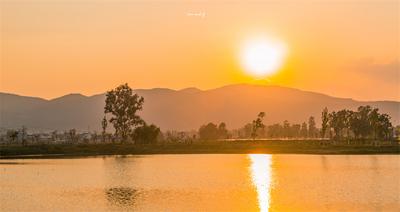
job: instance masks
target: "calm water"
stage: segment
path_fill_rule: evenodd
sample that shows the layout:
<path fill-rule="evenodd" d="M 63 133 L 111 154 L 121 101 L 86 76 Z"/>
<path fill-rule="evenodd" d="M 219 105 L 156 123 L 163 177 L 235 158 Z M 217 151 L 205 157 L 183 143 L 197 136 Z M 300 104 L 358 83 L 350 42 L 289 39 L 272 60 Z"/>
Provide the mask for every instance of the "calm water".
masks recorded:
<path fill-rule="evenodd" d="M 46 159 L 0 160 L 0 211 L 18 210 L 23 211 L 93 211 L 116 210 L 163 211 L 304 211 L 314 210 L 400 211 L 400 156 L 394 155 L 331 155 L 327 156 L 315 155 L 265 155 L 261 154 L 247 155 L 162 155 L 69 159 Z"/>

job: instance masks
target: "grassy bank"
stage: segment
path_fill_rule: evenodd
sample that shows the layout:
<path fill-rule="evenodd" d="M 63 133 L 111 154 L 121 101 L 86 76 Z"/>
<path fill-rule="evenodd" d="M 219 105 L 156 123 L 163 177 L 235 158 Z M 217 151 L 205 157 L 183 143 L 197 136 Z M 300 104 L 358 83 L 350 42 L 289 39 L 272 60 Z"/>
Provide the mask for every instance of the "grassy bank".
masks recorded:
<path fill-rule="evenodd" d="M 400 146 L 397 144 L 381 146 L 355 145 L 331 145 L 321 144 L 320 142 L 284 141 L 219 141 L 217 142 L 201 142 L 193 144 L 163 144 L 145 145 L 123 144 L 85 144 L 69 145 L 65 144 L 53 145 L 8 146 L 4 146 L 0 147 L 0 158 L 44 158 L 85 156 L 106 155 L 153 154 L 226 154 L 241 153 L 245 154 L 250 153 L 289 154 L 400 154 Z"/>

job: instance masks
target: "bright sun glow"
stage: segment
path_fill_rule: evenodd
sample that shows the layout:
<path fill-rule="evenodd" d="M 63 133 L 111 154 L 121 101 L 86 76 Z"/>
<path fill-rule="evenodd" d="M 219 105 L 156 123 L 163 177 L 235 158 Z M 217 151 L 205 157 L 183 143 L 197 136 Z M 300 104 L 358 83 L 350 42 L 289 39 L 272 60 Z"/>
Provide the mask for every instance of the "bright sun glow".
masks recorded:
<path fill-rule="evenodd" d="M 264 77 L 272 74 L 276 72 L 282 66 L 286 52 L 286 47 L 282 42 L 268 39 L 264 38 L 250 40 L 244 44 L 241 50 L 241 62 L 245 70 L 250 74 L 257 77 Z"/>

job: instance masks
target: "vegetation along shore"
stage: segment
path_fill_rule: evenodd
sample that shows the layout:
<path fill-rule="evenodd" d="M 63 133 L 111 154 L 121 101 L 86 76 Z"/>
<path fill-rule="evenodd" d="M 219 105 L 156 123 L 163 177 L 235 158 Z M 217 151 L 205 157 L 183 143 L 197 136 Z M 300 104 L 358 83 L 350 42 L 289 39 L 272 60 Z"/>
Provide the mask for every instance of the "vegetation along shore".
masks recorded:
<path fill-rule="evenodd" d="M 328 140 L 245 140 L 235 141 L 227 140 L 225 141 L 207 141 L 188 144 L 183 143 L 169 144 L 154 144 L 146 145 L 124 144 L 117 143 L 113 144 L 83 144 L 71 145 L 67 144 L 59 145 L 48 145 L 48 144 L 24 146 L 16 145 L 5 146 L 0 149 L 0 159 L 23 158 L 58 158 L 84 156 L 111 155 L 135 155 L 158 154 L 242 154 L 255 153 L 278 154 L 400 154 L 400 146 L 398 142 L 387 142 L 383 143 L 378 141 L 362 142 L 349 144 L 339 143 L 336 144 Z"/>
<path fill-rule="evenodd" d="M 264 125 L 264 119 L 268 119 L 268 112 L 261 112 L 252 120 L 239 129 L 228 129 L 226 122 L 203 124 L 198 130 L 186 131 L 170 131 L 162 132 L 158 126 L 145 122 L 137 113 L 143 109 L 144 98 L 136 94 L 126 83 L 106 93 L 104 116 L 99 122 L 102 129 L 101 133 L 93 132 L 80 133 L 73 129 L 63 132 L 54 131 L 48 134 L 29 134 L 27 128 L 23 127 L 19 130 L 11 129 L 4 135 L 0 137 L 0 158 L 37 157 L 59 157 L 74 156 L 150 154 L 239 153 L 273 153 L 308 154 L 399 154 L 399 144 L 400 126 L 392 126 L 391 117 L 368 105 L 358 107 L 356 111 L 346 109 L 329 112 L 326 106 L 321 113 L 321 127 L 317 126 L 315 117 L 311 116 L 302 123 L 293 124 L 286 120 L 281 123 L 269 125 Z M 112 130 L 108 129 L 109 124 L 114 128 Z"/>

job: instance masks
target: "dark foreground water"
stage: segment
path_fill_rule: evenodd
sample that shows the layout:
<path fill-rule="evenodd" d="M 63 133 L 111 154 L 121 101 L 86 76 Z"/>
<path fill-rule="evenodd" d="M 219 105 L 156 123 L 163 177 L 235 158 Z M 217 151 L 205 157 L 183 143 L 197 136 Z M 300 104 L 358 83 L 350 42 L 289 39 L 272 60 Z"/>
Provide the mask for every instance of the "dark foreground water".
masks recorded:
<path fill-rule="evenodd" d="M 218 155 L 206 154 L 204 155 L 161 155 L 68 159 L 44 159 L 0 160 L 0 211 L 96 211 L 119 210 L 154 211 L 300 211 L 342 210 L 349 211 L 400 211 L 400 155 L 276 155 L 254 154 Z"/>

